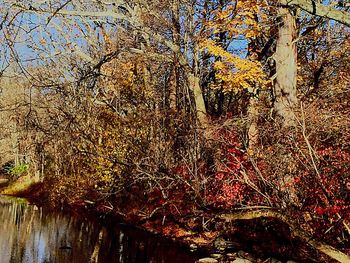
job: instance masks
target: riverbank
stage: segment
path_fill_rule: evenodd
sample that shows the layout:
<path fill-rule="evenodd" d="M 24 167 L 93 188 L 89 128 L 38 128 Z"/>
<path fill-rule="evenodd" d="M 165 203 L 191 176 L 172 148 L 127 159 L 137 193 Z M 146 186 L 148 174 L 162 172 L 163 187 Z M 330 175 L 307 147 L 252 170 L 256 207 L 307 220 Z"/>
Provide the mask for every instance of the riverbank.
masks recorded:
<path fill-rule="evenodd" d="M 147 262 L 160 263 L 164 262 L 171 263 L 195 263 L 197 256 L 176 243 L 140 230 L 128 225 L 117 222 L 106 222 L 92 218 L 87 218 L 82 215 L 74 215 L 58 211 L 50 211 L 44 208 L 28 204 L 28 201 L 22 198 L 10 197 L 0 195 L 0 249 L 1 263 L 25 262 L 36 263 L 68 263 L 116 263 L 125 262 L 130 263 Z"/>
<path fill-rule="evenodd" d="M 152 233 L 172 240 L 185 245 L 188 249 L 199 251 L 203 256 L 207 256 L 219 262 L 240 262 L 234 260 L 247 260 L 244 262 L 287 262 L 291 260 L 298 262 L 331 262 L 329 258 L 321 254 L 298 236 L 293 235 L 288 225 L 282 220 L 269 216 L 247 220 L 246 219 L 231 221 L 217 215 L 223 211 L 211 211 L 197 210 L 189 214 L 183 214 L 179 213 L 177 217 L 170 213 L 167 217 L 161 210 L 168 208 L 165 204 L 159 208 L 154 208 L 152 212 L 148 214 L 142 213 L 141 205 L 146 205 L 152 206 L 152 200 L 147 204 L 146 200 L 139 200 L 135 203 L 135 195 L 127 200 L 120 200 L 109 198 L 100 199 L 92 193 L 83 199 L 70 200 L 66 199 L 57 200 L 52 198 L 52 189 L 53 181 L 38 182 L 27 184 L 26 188 L 18 187 L 24 183 L 22 178 L 2 189 L 2 193 L 9 194 L 19 197 L 24 197 L 33 203 L 54 210 L 63 210 L 70 213 L 100 218 L 113 221 L 121 221 Z M 13 189 L 21 189 L 16 191 Z"/>

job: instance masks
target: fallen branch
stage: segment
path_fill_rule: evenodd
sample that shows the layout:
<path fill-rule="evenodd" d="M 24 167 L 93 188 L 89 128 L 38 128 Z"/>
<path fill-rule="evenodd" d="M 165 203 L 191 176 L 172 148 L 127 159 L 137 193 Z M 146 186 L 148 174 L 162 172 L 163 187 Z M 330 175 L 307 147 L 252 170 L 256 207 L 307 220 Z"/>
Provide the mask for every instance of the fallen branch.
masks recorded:
<path fill-rule="evenodd" d="M 287 216 L 277 211 L 267 210 L 259 210 L 255 211 L 245 211 L 237 213 L 219 215 L 218 218 L 225 220 L 226 222 L 230 222 L 238 220 L 250 220 L 265 217 L 278 219 L 288 225 L 290 229 L 293 236 L 296 236 L 302 239 L 308 244 L 317 250 L 327 255 L 333 259 L 339 261 L 337 262 L 346 263 L 350 262 L 350 256 L 345 254 L 331 246 L 325 244 L 321 242 L 314 240 L 305 232 L 298 227 L 296 223 L 295 223 Z"/>

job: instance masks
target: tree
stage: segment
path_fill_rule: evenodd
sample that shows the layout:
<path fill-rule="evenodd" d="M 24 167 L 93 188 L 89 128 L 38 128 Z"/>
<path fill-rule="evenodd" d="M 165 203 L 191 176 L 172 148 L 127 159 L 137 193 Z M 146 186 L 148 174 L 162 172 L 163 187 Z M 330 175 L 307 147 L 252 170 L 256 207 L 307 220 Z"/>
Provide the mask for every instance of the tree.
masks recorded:
<path fill-rule="evenodd" d="M 275 101 L 274 106 L 277 114 L 283 118 L 283 126 L 289 126 L 293 125 L 294 113 L 294 109 L 297 104 L 297 89 L 296 85 L 297 75 L 297 56 L 296 43 L 295 43 L 297 32 L 295 18 L 289 9 L 285 7 L 288 2 L 284 0 L 278 2 L 279 5 L 277 14 L 279 17 L 279 26 L 275 53 L 274 58 L 276 65 L 276 76 L 274 86 Z"/>
<path fill-rule="evenodd" d="M 297 94 L 297 52 L 296 47 L 297 35 L 297 31 L 293 8 L 300 8 L 311 14 L 335 20 L 348 26 L 350 25 L 350 14 L 345 11 L 339 10 L 329 4 L 328 6 L 315 2 L 317 1 L 297 0 L 293 1 L 283 0 L 278 1 L 278 13 L 281 19 L 279 29 L 276 47 L 276 51 L 274 57 L 276 64 L 275 94 L 276 98 L 275 107 L 276 113 L 282 117 L 284 126 L 289 126 L 293 125 L 293 110 L 298 103 Z"/>

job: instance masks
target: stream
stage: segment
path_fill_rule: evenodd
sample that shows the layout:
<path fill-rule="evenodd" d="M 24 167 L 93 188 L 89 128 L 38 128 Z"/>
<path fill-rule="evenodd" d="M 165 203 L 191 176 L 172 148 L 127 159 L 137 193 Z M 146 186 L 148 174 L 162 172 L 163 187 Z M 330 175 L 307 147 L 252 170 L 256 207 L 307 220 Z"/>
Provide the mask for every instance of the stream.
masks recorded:
<path fill-rule="evenodd" d="M 120 224 L 107 225 L 94 220 L 57 212 L 48 212 L 41 208 L 30 204 L 23 199 L 0 196 L 0 263 L 118 263 L 148 262 L 157 263 L 176 263 L 192 263 L 197 259 L 187 250 L 172 242 L 157 237 L 153 235 L 126 225 Z"/>

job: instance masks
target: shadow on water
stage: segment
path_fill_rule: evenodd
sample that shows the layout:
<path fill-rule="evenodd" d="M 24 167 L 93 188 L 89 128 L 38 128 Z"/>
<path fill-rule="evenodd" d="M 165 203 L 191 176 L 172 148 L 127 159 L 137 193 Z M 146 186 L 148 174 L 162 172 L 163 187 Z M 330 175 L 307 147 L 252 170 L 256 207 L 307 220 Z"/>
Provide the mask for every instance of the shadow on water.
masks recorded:
<path fill-rule="evenodd" d="M 105 227 L 93 221 L 57 213 L 47 213 L 43 209 L 27 204 L 26 200 L 9 198 L 0 196 L 0 263 L 7 263 L 120 263 L 147 262 L 157 263 L 195 262 L 194 256 L 184 251 L 173 243 L 159 239 L 147 233 L 129 227 L 117 225 Z"/>

